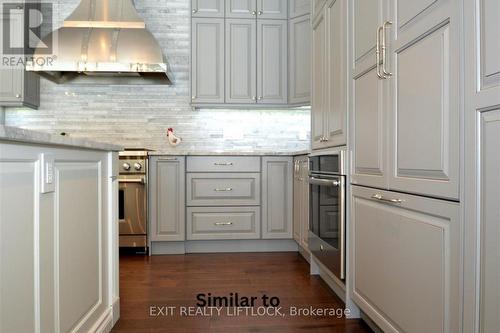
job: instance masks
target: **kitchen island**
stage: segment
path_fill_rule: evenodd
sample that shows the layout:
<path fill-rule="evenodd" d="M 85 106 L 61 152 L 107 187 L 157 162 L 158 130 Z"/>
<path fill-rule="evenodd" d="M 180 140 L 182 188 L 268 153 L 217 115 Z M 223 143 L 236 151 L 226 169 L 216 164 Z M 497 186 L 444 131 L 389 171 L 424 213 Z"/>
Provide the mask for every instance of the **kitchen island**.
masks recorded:
<path fill-rule="evenodd" d="M 119 146 L 37 132 L 10 127 L 0 126 L 0 327 L 0 332 L 109 332 L 119 317 L 117 222 L 117 166 Z"/>

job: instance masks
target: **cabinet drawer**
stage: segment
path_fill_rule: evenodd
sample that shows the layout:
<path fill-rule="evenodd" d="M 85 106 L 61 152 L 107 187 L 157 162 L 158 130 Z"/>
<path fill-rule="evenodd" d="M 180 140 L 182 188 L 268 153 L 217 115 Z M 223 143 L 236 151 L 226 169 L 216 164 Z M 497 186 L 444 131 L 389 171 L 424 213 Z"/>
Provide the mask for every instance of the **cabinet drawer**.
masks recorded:
<path fill-rule="evenodd" d="M 187 158 L 187 171 L 190 172 L 260 172 L 260 157 L 256 156 L 195 156 Z"/>
<path fill-rule="evenodd" d="M 191 207 L 187 209 L 187 239 L 192 240 L 236 239 L 256 239 L 260 238 L 260 207 Z"/>
<path fill-rule="evenodd" d="M 187 206 L 231 206 L 260 205 L 260 173 L 187 173 Z"/>

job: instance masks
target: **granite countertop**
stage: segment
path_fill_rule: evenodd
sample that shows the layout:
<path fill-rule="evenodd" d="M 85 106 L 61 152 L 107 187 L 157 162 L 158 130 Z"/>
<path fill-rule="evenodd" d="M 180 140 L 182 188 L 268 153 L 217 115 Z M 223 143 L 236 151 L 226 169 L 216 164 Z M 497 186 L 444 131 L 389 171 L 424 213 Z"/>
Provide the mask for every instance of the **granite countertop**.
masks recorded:
<path fill-rule="evenodd" d="M 6 141 L 28 143 L 46 145 L 64 146 L 81 148 L 94 150 L 115 151 L 120 151 L 124 148 L 122 146 L 106 143 L 97 142 L 81 138 L 74 138 L 66 136 L 56 135 L 13 127 L 0 125 L 0 141 Z"/>
<path fill-rule="evenodd" d="M 198 151 L 181 150 L 177 151 L 153 151 L 149 152 L 149 156 L 291 156 L 306 155 L 310 153 L 310 150 L 290 151 Z"/>

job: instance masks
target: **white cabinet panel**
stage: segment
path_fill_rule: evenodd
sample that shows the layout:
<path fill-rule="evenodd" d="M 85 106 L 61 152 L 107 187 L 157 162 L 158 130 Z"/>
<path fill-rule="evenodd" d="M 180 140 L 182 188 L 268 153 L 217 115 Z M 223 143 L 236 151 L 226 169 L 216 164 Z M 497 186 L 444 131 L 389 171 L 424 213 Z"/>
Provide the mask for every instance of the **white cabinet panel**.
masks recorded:
<path fill-rule="evenodd" d="M 311 0 L 290 0 L 289 3 L 289 18 L 295 18 L 303 15 L 308 14 L 311 12 Z"/>
<path fill-rule="evenodd" d="M 310 102 L 311 88 L 311 44 L 312 30 L 309 16 L 307 15 L 289 20 L 289 27 L 289 104 L 298 104 Z"/>
<path fill-rule="evenodd" d="M 417 0 L 419 1 L 411 0 L 398 0 L 398 11 L 397 15 L 399 26 L 400 28 L 407 24 L 414 19 L 430 6 L 441 0 Z"/>
<path fill-rule="evenodd" d="M 351 291 L 353 298 L 363 311 L 367 313 L 384 332 L 458 332 L 460 313 L 459 283 L 460 231 L 459 216 L 460 204 L 353 186 L 351 208 Z M 386 199 L 401 199 L 403 203 L 395 204 L 373 199 L 375 193 Z"/>
<path fill-rule="evenodd" d="M 258 103 L 271 104 L 287 104 L 287 60 L 288 56 L 287 41 L 287 20 L 257 20 L 257 51 Z"/>
<path fill-rule="evenodd" d="M 224 103 L 224 19 L 192 18 L 192 68 L 191 72 L 192 94 L 192 102 L 199 103 Z"/>
<path fill-rule="evenodd" d="M 255 18 L 257 15 L 257 5 L 256 0 L 226 0 L 226 18 Z"/>
<path fill-rule="evenodd" d="M 287 19 L 288 14 L 288 10 L 287 5 L 288 0 L 257 0 L 257 13 L 259 19 Z"/>
<path fill-rule="evenodd" d="M 499 152 L 500 140 L 500 110 L 484 112 L 481 117 L 481 139 L 480 143 L 481 161 L 481 203 L 480 207 L 481 213 L 480 224 L 480 303 L 480 321 L 479 325 L 481 333 L 496 333 L 500 325 L 500 255 L 500 210 L 499 206 L 500 198 L 500 156 Z"/>
<path fill-rule="evenodd" d="M 324 137 L 324 119 L 326 112 L 326 104 L 325 87 L 327 83 L 326 78 L 326 70 L 327 65 L 326 52 L 327 42 L 326 38 L 327 34 L 327 22 L 323 11 L 315 21 L 313 26 L 312 41 L 312 97 L 311 101 L 312 125 L 311 133 L 313 149 L 320 148 L 324 145 L 323 141 Z"/>
<path fill-rule="evenodd" d="M 386 177 L 385 156 L 386 137 L 385 132 L 386 127 L 385 122 L 386 118 L 380 104 L 381 96 L 381 89 L 375 69 L 374 69 L 354 79 L 352 122 L 353 147 L 352 176 L 351 181 L 356 184 L 378 187 L 386 187 L 387 183 Z"/>
<path fill-rule="evenodd" d="M 256 45 L 257 41 L 256 32 L 256 20 L 226 19 L 226 45 L 225 49 L 226 55 L 226 71 L 225 75 L 226 103 L 255 103 L 257 98 L 256 95 Z"/>
<path fill-rule="evenodd" d="M 327 37 L 328 41 L 327 64 L 327 90 L 326 95 L 327 99 L 326 118 L 327 127 L 325 134 L 328 140 L 328 146 L 339 146 L 347 144 L 346 130 L 347 122 L 347 82 L 346 78 L 347 72 L 347 48 L 345 35 L 347 35 L 347 23 L 344 19 L 347 13 L 344 0 L 336 0 L 327 4 L 326 12 L 327 18 Z"/>
<path fill-rule="evenodd" d="M 192 0 L 192 17 L 217 17 L 224 18 L 224 0 Z"/>
<path fill-rule="evenodd" d="M 353 0 L 353 11 L 351 16 L 353 20 L 354 50 L 354 57 L 355 69 L 358 73 L 363 70 L 365 70 L 375 64 L 375 54 L 377 29 L 380 24 L 383 0 Z"/>
<path fill-rule="evenodd" d="M 149 195 L 150 215 L 149 217 L 151 229 L 150 235 L 151 241 L 181 241 L 185 240 L 185 157 L 181 156 L 170 156 L 168 157 L 154 157 L 150 159 L 150 174 Z"/>
<path fill-rule="evenodd" d="M 0 312 L 0 332 L 34 332 L 37 325 L 36 310 L 39 305 L 37 294 L 40 290 L 35 290 L 35 286 L 38 282 L 35 273 L 35 269 L 39 264 L 38 259 L 35 255 L 38 250 L 35 246 L 35 238 L 38 234 L 38 226 L 34 222 L 38 201 L 37 185 L 38 177 L 37 163 L 28 160 L 16 162 L 3 160 L 3 155 L 0 162 Z"/>
<path fill-rule="evenodd" d="M 459 193 L 460 96 L 460 60 L 459 56 L 460 44 L 459 12 L 457 3 L 440 1 L 423 12 L 418 10 L 426 5 L 428 1 L 420 0 L 416 8 L 414 2 L 402 2 L 398 7 L 400 13 L 406 11 L 414 13 L 411 25 L 404 28 L 388 25 L 386 31 L 387 38 L 391 40 L 391 56 L 386 59 L 388 71 L 394 74 L 385 81 L 390 82 L 389 123 L 390 132 L 389 139 L 389 164 L 389 188 L 406 192 L 453 199 L 458 199 Z"/>
<path fill-rule="evenodd" d="M 262 239 L 280 239 L 278 238 L 291 239 L 293 236 L 293 157 L 262 157 Z"/>
<path fill-rule="evenodd" d="M 492 86 L 500 86 L 500 40 L 498 37 L 498 24 L 500 17 L 500 2 L 496 0 L 481 0 L 477 2 L 480 4 L 480 15 L 478 15 L 480 24 L 481 25 L 479 46 L 481 46 L 480 52 L 481 66 L 481 78 L 482 88 L 485 89 Z"/>

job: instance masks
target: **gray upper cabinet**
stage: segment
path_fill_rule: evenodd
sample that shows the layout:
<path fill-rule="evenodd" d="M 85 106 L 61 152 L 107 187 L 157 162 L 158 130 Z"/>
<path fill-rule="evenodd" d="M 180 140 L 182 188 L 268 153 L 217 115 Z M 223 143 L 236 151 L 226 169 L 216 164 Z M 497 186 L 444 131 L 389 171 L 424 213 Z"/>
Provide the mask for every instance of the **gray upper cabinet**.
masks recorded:
<path fill-rule="evenodd" d="M 294 18 L 289 21 L 289 56 L 288 61 L 289 71 L 289 91 L 288 98 L 290 104 L 306 104 L 310 102 L 311 88 L 311 39 L 312 35 L 311 24 L 309 15 L 305 15 Z"/>
<path fill-rule="evenodd" d="M 225 87 L 226 91 L 226 103 L 234 103 L 243 104 L 256 103 L 257 97 L 256 91 L 257 87 L 256 78 L 257 73 L 256 68 L 256 45 L 257 41 L 256 34 L 256 20 L 226 19 L 226 45 L 225 49 L 226 55 Z"/>
<path fill-rule="evenodd" d="M 312 91 L 311 102 L 312 112 L 311 129 L 312 147 L 313 149 L 320 148 L 324 145 L 324 117 L 326 110 L 326 98 L 325 94 L 326 78 L 326 42 L 327 26 L 324 11 L 317 18 L 313 24 L 312 31 Z"/>
<path fill-rule="evenodd" d="M 461 86 L 460 73 L 460 25 L 461 16 L 458 4 L 453 1 L 438 1 L 420 0 L 409 2 L 399 2 L 396 16 L 391 20 L 398 25 L 386 25 L 386 35 L 390 43 L 391 56 L 386 59 L 386 71 L 393 73 L 387 80 L 390 85 L 388 106 L 390 106 L 389 119 L 389 145 L 390 159 L 389 188 L 407 192 L 454 199 L 459 199 L 459 142 Z"/>
<path fill-rule="evenodd" d="M 192 18 L 192 51 L 191 90 L 193 103 L 224 103 L 224 19 L 210 18 Z"/>
<path fill-rule="evenodd" d="M 257 14 L 259 19 L 287 19 L 288 15 L 288 9 L 287 4 L 288 0 L 257 0 Z"/>
<path fill-rule="evenodd" d="M 257 14 L 257 0 L 226 0 L 226 18 L 256 18 Z"/>
<path fill-rule="evenodd" d="M 313 86 L 312 117 L 312 145 L 314 149 L 346 145 L 347 103 L 346 73 L 347 61 L 347 47 L 345 37 L 347 30 L 347 23 L 345 19 L 347 9 L 345 0 L 329 0 L 315 20 L 313 28 Z"/>
<path fill-rule="evenodd" d="M 294 18 L 308 14 L 311 12 L 311 1 L 309 0 L 290 0 L 289 3 L 289 18 Z"/>
<path fill-rule="evenodd" d="M 224 0 L 192 0 L 192 17 L 215 17 L 224 18 L 224 12 L 225 8 L 224 4 L 225 4 Z"/>
<path fill-rule="evenodd" d="M 170 156 L 166 157 L 153 157 L 150 159 L 149 174 L 149 202 L 151 241 L 181 241 L 185 240 L 185 157 L 181 156 Z"/>
<path fill-rule="evenodd" d="M 258 95 L 257 102 L 265 104 L 287 104 L 287 40 L 287 20 L 257 20 L 257 72 L 258 82 L 257 89 Z"/>
<path fill-rule="evenodd" d="M 35 108 L 39 107 L 40 85 L 40 80 L 38 75 L 32 72 L 26 72 L 23 66 L 16 66 L 11 67 L 3 66 L 0 70 L 0 106 L 25 106 Z M 8 24 L 12 27 L 11 32 L 11 37 L 13 41 L 23 41 L 24 21 L 25 10 L 22 8 L 18 8 L 19 4 L 4 4 L 10 15 L 7 16 L 6 12 L 2 14 L 2 22 Z M 0 24 L 0 36 L 4 35 L 3 28 L 4 24 Z"/>
<path fill-rule="evenodd" d="M 386 144 L 387 140 L 386 129 L 386 120 L 384 92 L 387 88 L 387 81 L 378 77 L 375 56 L 377 26 L 382 24 L 381 9 L 383 1 L 361 0 L 354 0 L 352 4 L 351 18 L 353 23 L 353 39 L 354 50 L 353 59 L 354 67 L 351 74 L 352 78 L 351 85 L 352 90 L 351 131 L 351 146 L 353 150 L 352 159 L 351 182 L 356 184 L 383 188 L 387 188 Z"/>
<path fill-rule="evenodd" d="M 293 239 L 293 157 L 262 157 L 262 239 Z"/>

